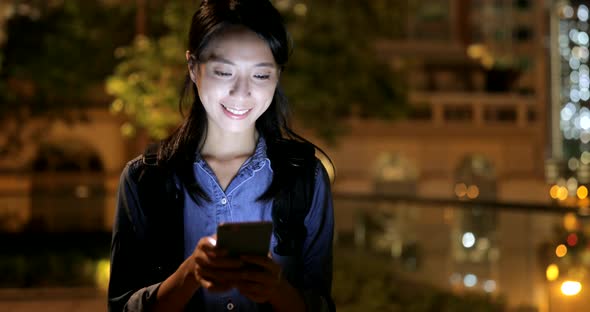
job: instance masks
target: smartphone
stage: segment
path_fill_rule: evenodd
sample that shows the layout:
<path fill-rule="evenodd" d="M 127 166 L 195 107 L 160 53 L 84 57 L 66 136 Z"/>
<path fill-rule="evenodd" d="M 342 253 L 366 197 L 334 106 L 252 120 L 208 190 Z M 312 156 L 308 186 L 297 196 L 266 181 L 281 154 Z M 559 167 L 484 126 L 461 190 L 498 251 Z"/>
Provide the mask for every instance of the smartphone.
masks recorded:
<path fill-rule="evenodd" d="M 219 224 L 217 228 L 217 241 L 216 246 L 228 251 L 229 256 L 237 257 L 244 255 L 266 256 L 268 253 L 273 227 L 272 222 L 266 221 L 258 221 L 254 222 L 248 222 L 226 223 Z"/>

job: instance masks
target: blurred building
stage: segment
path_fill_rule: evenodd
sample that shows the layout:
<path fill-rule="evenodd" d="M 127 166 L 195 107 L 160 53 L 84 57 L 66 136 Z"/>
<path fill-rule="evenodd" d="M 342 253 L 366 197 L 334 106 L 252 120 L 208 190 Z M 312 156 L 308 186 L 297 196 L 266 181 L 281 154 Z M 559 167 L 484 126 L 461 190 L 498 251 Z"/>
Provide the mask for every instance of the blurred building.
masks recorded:
<path fill-rule="evenodd" d="M 116 117 L 108 111 L 109 99 L 99 85 L 92 89 L 85 102 L 77 106 L 85 109 L 64 110 L 59 117 L 37 115 L 33 118 L 25 117 L 27 112 L 13 114 L 11 119 L 3 119 L 0 128 L 0 231 L 20 231 L 24 230 L 61 232 L 68 231 L 109 231 L 112 224 L 115 194 L 122 166 L 137 152 L 134 142 L 121 136 L 122 118 Z M 63 0 L 40 1 L 31 0 L 0 1 L 0 45 L 7 39 L 6 24 L 10 18 L 26 18 L 35 21 L 52 8 L 65 5 Z M 8 88 L 20 98 L 32 98 L 35 88 L 31 81 L 3 77 Z M 103 5 L 111 5 L 113 1 L 104 0 Z"/>
<path fill-rule="evenodd" d="M 432 0 L 417 2 L 415 14 L 408 15 L 405 39 L 377 42 L 379 56 L 390 60 L 393 67 L 404 72 L 410 85 L 409 98 L 413 109 L 409 119 L 393 123 L 353 119 L 349 121 L 351 133 L 336 146 L 326 149 L 338 168 L 334 190 L 338 193 L 385 194 L 390 196 L 491 201 L 550 205 L 549 186 L 545 166 L 557 148 L 552 140 L 551 107 L 551 48 L 558 43 L 550 34 L 551 22 L 558 4 L 547 1 L 517 0 Z M 359 210 L 378 212 L 382 222 L 388 224 L 382 238 L 382 247 L 404 263 L 409 277 L 461 292 L 479 292 L 505 296 L 510 307 L 536 307 L 547 312 L 547 290 L 538 248 L 553 236 L 552 228 L 561 222 L 560 216 L 476 207 L 470 209 L 419 207 L 412 205 L 362 205 L 357 202 L 337 201 L 337 219 L 340 233 L 358 232 Z M 360 230 L 363 242 L 367 229 Z"/>
<path fill-rule="evenodd" d="M 107 231 L 111 228 L 114 208 L 114 197 L 121 168 L 129 158 L 129 143 L 120 134 L 121 119 L 115 118 L 107 111 L 93 110 L 85 112 L 91 118 L 86 122 L 69 124 L 61 120 L 52 121 L 48 126 L 46 120 L 30 120 L 24 128 L 23 136 L 31 134 L 41 122 L 44 133 L 42 141 L 34 144 L 26 143 L 16 156 L 10 156 L 0 160 L 0 225 L 3 230 L 18 231 L 25 229 L 40 231 Z"/>

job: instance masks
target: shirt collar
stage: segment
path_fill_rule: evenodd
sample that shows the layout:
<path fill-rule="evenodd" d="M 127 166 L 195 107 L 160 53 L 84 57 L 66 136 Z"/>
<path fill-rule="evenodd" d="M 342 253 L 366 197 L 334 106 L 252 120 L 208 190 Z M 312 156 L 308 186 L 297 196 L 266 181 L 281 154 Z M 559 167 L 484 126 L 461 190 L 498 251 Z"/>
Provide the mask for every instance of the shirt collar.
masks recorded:
<path fill-rule="evenodd" d="M 246 160 L 242 167 L 243 168 L 247 166 L 252 166 L 254 170 L 259 169 L 268 159 L 266 149 L 267 151 L 267 147 L 266 142 L 263 136 L 259 136 L 253 155 Z M 205 162 L 201 155 L 201 154 L 198 150 L 195 155 L 195 164 L 199 164 L 203 165 Z"/>
<path fill-rule="evenodd" d="M 253 154 L 243 165 L 242 168 L 249 167 L 255 171 L 261 168 L 267 159 L 267 152 L 266 154 L 267 147 L 265 139 L 260 135 Z"/>

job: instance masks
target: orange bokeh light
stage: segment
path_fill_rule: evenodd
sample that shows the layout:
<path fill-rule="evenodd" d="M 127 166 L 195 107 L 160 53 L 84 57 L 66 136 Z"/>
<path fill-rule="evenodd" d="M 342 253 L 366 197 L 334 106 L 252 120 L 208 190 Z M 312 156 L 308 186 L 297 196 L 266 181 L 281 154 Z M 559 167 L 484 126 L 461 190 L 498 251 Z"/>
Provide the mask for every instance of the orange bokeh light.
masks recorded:
<path fill-rule="evenodd" d="M 563 244 L 561 244 L 556 248 L 555 252 L 558 257 L 564 257 L 567 253 L 567 247 Z"/>
<path fill-rule="evenodd" d="M 553 185 L 550 189 L 550 194 L 551 198 L 556 199 L 558 198 L 558 194 L 559 190 L 560 187 L 557 185 Z"/>

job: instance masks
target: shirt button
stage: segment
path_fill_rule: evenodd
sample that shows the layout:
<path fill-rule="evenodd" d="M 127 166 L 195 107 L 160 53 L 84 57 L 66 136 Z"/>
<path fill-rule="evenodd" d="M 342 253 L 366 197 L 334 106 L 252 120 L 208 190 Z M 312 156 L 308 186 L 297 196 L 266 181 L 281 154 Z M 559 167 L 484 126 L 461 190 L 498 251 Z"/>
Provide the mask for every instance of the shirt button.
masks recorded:
<path fill-rule="evenodd" d="M 232 311 L 235 307 L 235 306 L 232 302 L 228 302 L 226 306 L 227 310 Z"/>
<path fill-rule="evenodd" d="M 227 204 L 227 199 L 226 198 L 222 198 L 221 200 L 221 204 L 223 205 Z"/>

